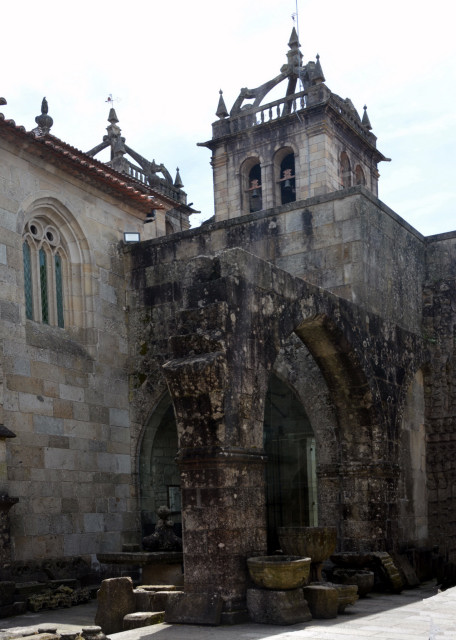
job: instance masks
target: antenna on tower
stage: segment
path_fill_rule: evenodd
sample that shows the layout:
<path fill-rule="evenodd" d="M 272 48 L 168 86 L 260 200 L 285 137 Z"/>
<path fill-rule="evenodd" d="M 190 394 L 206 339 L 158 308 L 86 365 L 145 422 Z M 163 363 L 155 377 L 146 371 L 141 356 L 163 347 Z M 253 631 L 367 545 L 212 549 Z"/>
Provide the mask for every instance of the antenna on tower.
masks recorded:
<path fill-rule="evenodd" d="M 295 0 L 295 11 L 292 15 L 293 26 L 295 27 L 298 38 L 298 42 L 300 43 L 299 24 L 299 17 L 298 0 Z M 298 76 L 301 92 L 304 88 L 304 87 L 301 76 L 301 67 L 299 69 Z"/>

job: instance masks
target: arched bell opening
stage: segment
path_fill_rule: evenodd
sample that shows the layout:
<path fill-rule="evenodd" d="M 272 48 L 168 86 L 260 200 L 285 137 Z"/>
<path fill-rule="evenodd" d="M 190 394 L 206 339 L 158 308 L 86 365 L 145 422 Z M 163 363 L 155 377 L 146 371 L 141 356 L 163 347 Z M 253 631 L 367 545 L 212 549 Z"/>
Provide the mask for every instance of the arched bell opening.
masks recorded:
<path fill-rule="evenodd" d="M 279 181 L 280 189 L 280 200 L 281 204 L 284 204 L 296 201 L 295 165 L 295 160 L 294 153 L 289 153 L 282 159 L 280 166 L 280 177 Z"/>
<path fill-rule="evenodd" d="M 268 552 L 272 553 L 279 548 L 277 529 L 282 526 L 316 526 L 318 521 L 316 458 L 316 445 L 313 429 L 304 407 L 292 388 L 275 374 L 271 373 L 265 404 L 264 427 L 264 448 L 268 459 L 266 465 L 266 491 L 267 515 Z"/>
<path fill-rule="evenodd" d="M 141 510 L 142 537 L 153 533 L 157 519 L 157 509 L 164 504 L 170 508 L 175 531 L 180 536 L 182 530 L 180 473 L 176 461 L 178 446 L 177 430 L 173 407 L 170 396 L 166 394 L 158 404 L 145 429 L 139 457 L 140 502 Z"/>

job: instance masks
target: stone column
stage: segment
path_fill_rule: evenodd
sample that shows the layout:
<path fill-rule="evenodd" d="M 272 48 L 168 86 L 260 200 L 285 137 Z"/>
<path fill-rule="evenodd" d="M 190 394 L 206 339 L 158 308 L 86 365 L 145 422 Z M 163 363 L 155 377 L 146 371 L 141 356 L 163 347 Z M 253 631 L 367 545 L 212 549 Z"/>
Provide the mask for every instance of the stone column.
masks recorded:
<path fill-rule="evenodd" d="M 223 600 L 223 611 L 231 616 L 245 607 L 247 580 L 246 558 L 253 555 L 262 555 L 267 552 L 266 527 L 264 455 L 261 447 L 249 446 L 245 427 L 249 427 L 251 443 L 263 433 L 250 403 L 236 389 L 236 371 L 222 353 L 218 352 L 174 360 L 165 365 L 165 373 L 176 411 L 179 439 L 178 463 L 181 471 L 184 565 L 184 588 L 186 593 L 218 594 Z M 249 388 L 248 375 L 245 371 L 244 386 Z"/>

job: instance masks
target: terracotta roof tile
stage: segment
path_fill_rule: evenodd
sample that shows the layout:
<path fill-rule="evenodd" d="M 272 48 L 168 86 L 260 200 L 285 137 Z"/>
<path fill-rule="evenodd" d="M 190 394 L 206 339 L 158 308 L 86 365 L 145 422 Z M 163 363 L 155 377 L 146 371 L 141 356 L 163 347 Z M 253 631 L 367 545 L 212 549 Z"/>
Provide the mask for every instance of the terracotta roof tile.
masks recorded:
<path fill-rule="evenodd" d="M 78 177 L 94 183 L 98 187 L 116 197 L 123 199 L 127 197 L 131 204 L 143 211 L 148 212 L 153 204 L 154 209 L 164 209 L 160 201 L 167 201 L 168 199 L 135 178 L 127 177 L 108 166 L 50 134 L 40 136 L 33 132 L 27 132 L 23 126 L 18 126 L 13 119 L 5 119 L 4 115 L 0 113 L 0 134 L 11 139 L 19 140 L 27 144 L 26 148 L 28 152 L 42 157 L 52 163 L 64 163 L 67 170 Z"/>

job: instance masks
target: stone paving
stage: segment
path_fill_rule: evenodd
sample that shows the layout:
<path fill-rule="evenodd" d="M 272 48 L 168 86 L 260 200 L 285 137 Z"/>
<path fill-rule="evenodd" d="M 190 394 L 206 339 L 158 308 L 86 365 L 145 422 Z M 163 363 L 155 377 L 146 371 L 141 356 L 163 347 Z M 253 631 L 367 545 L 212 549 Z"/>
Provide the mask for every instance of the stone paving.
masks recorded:
<path fill-rule="evenodd" d="M 434 584 L 428 583 L 416 589 L 403 591 L 400 595 L 384 594 L 373 594 L 357 602 L 355 606 L 348 608 L 345 613 L 332 620 L 314 620 L 308 623 L 289 626 L 270 626 L 251 623 L 233 626 L 215 627 L 158 624 L 153 626 L 111 635 L 112 640 L 273 640 L 456 640 L 456 587 L 438 594 Z M 97 603 L 93 602 L 70 609 L 48 611 L 0 620 L 0 640 L 6 639 L 16 627 L 36 628 L 41 625 L 53 623 L 62 631 L 76 630 L 93 623 Z"/>

